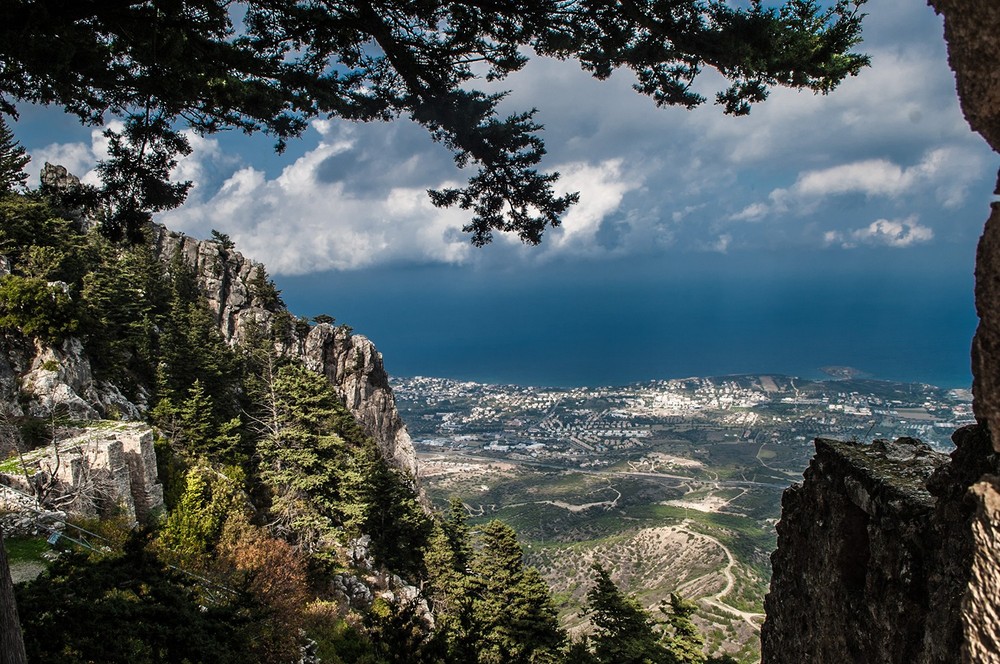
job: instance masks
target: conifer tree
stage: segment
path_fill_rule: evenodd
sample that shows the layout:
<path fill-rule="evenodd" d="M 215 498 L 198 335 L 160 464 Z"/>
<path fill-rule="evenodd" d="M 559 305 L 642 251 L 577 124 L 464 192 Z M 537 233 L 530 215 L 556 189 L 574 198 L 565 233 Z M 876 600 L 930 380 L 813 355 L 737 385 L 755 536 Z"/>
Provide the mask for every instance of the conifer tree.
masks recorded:
<path fill-rule="evenodd" d="M 597 661 L 603 664 L 646 664 L 650 662 L 668 664 L 673 661 L 667 649 L 661 644 L 651 615 L 633 598 L 625 596 L 611 579 L 609 573 L 600 564 L 594 564 L 593 569 L 595 575 L 594 584 L 587 595 L 587 608 L 594 630 L 591 640 Z"/>
<path fill-rule="evenodd" d="M 371 538 L 371 550 L 379 563 L 414 580 L 423 573 L 423 554 L 431 528 L 431 523 L 419 504 L 408 480 L 401 471 L 390 466 L 373 440 L 367 438 L 359 449 L 353 450 L 352 469 L 346 484 L 345 507 L 351 510 L 346 525 L 356 534 L 364 533 Z"/>
<path fill-rule="evenodd" d="M 565 640 L 565 635 L 558 624 L 557 615 L 547 586 L 535 569 L 524 565 L 522 549 L 512 528 L 495 519 L 484 526 L 479 537 L 479 549 L 472 566 L 474 577 L 472 588 L 474 624 L 473 635 L 480 664 L 547 662 L 558 661 L 560 648 Z"/>
<path fill-rule="evenodd" d="M 5 194 L 25 186 L 27 175 L 23 171 L 24 167 L 31 161 L 25 150 L 16 140 L 4 117 L 0 114 L 0 195 Z"/>
<path fill-rule="evenodd" d="M 342 489 L 342 475 L 347 462 L 346 443 L 336 430 L 339 403 L 329 384 L 324 378 L 297 365 L 286 365 L 279 369 L 270 388 L 274 401 L 268 407 L 273 409 L 273 421 L 269 423 L 270 428 L 257 445 L 261 478 L 272 491 L 272 512 L 282 535 L 291 539 L 309 553 L 318 553 L 336 532 L 340 516 Z"/>
<path fill-rule="evenodd" d="M 239 481 L 204 464 L 199 464 L 190 469 L 185 478 L 185 489 L 178 503 L 167 516 L 159 536 L 159 543 L 184 564 L 200 568 L 207 557 L 212 555 L 222 536 L 224 527 L 229 520 L 242 517 L 246 521 L 247 503 L 243 497 Z"/>
<path fill-rule="evenodd" d="M 665 641 L 677 664 L 703 664 L 707 661 L 703 651 L 704 645 L 704 639 L 700 631 L 690 618 L 698 608 L 694 603 L 681 597 L 676 593 L 671 593 L 668 606 L 665 601 L 661 609 L 668 617 L 668 623 L 672 632 L 666 636 Z"/>
<path fill-rule="evenodd" d="M 437 637 L 450 657 L 450 661 L 461 662 L 475 661 L 471 640 L 473 619 L 470 592 L 470 581 L 465 568 L 459 564 L 450 538 L 439 521 L 435 521 L 427 545 L 424 557 L 427 579 L 425 590 L 435 617 L 435 629 Z"/>
<path fill-rule="evenodd" d="M 660 104 L 693 107 L 705 101 L 694 81 L 705 68 L 714 69 L 727 87 L 714 96 L 727 113 L 744 114 L 776 85 L 825 93 L 868 64 L 868 57 L 850 51 L 860 40 L 862 0 L 788 0 L 778 6 L 698 0 L 599 2 L 564 0 L 512 0 L 501 3 L 423 1 L 418 3 L 241 2 L 238 27 L 228 1 L 196 0 L 166 9 L 154 3 L 74 3 L 71 11 L 55 0 L 0 5 L 0 112 L 16 114 L 15 102 L 58 105 L 92 125 L 111 115 L 124 118 L 133 142 L 149 147 L 134 153 L 151 164 L 135 163 L 134 154 L 111 154 L 125 165 L 107 167 L 121 181 L 108 188 L 113 209 L 141 212 L 140 204 L 177 198 L 170 184 L 150 182 L 150 176 L 170 172 L 163 164 L 190 147 L 175 127 L 181 120 L 202 134 L 229 128 L 273 134 L 279 150 L 318 116 L 361 122 L 409 117 L 451 152 L 458 167 L 474 170 L 466 186 L 431 192 L 434 205 L 459 207 L 473 214 L 466 228 L 477 246 L 489 242 L 494 231 L 514 232 L 527 243 L 538 243 L 547 227 L 556 226 L 577 195 L 558 196 L 553 185 L 559 175 L 537 168 L 545 152 L 534 110 L 499 115 L 504 92 L 477 89 L 477 80 L 498 81 L 521 69 L 532 55 L 574 60 L 600 80 L 617 70 L 632 69 L 636 90 Z M 145 215 L 128 213 L 119 221 L 142 223 Z"/>

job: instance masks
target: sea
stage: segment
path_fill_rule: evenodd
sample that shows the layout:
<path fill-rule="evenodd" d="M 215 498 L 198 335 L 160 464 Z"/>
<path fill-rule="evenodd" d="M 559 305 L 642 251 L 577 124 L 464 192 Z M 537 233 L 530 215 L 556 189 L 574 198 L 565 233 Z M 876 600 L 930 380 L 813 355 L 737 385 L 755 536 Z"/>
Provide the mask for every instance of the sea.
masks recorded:
<path fill-rule="evenodd" d="M 397 376 L 432 376 L 491 383 L 560 387 L 621 385 L 664 378 L 772 373 L 824 379 L 824 367 L 850 367 L 863 377 L 967 389 L 971 383 L 969 351 L 976 324 L 971 260 L 942 261 L 899 252 L 859 258 L 817 254 L 808 259 L 702 256 L 691 262 L 621 261 L 548 263 L 528 269 L 403 265 L 275 279 L 290 310 L 303 317 L 326 313 L 372 339 L 383 354 L 387 371 Z"/>

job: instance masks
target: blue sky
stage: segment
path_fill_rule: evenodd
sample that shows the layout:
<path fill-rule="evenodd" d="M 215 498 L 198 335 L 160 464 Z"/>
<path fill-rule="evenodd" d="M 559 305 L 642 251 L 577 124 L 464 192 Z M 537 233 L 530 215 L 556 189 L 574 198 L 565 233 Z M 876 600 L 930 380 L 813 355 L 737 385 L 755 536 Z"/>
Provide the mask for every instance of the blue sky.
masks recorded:
<path fill-rule="evenodd" d="M 268 138 L 226 134 L 193 139 L 195 152 L 179 166 L 178 177 L 196 182 L 187 205 L 158 218 L 173 229 L 205 238 L 213 228 L 231 235 L 242 252 L 267 264 L 294 312 L 309 315 L 326 312 L 373 338 L 384 352 L 389 372 L 552 384 L 615 383 L 680 375 L 766 371 L 806 373 L 825 364 L 851 364 L 881 377 L 964 384 L 968 376 L 968 346 L 975 323 L 971 280 L 976 239 L 987 216 L 998 160 L 961 118 L 938 19 L 930 9 L 911 0 L 883 0 L 869 5 L 862 48 L 872 56 L 872 66 L 827 97 L 777 89 L 746 118 L 726 117 L 711 103 L 693 111 L 660 108 L 632 91 L 627 73 L 597 83 L 572 63 L 537 60 L 503 83 L 510 111 L 538 107 L 548 151 L 544 167 L 562 172 L 561 186 L 581 193 L 581 203 L 535 248 L 501 235 L 486 249 L 474 249 L 460 230 L 465 214 L 432 208 L 424 190 L 462 181 L 448 153 L 407 120 L 385 125 L 318 122 L 282 156 L 272 154 Z M 50 110 L 24 109 L 15 131 L 32 156 L 32 178 L 46 159 L 86 175 L 104 150 L 100 134 Z M 709 72 L 698 83 L 709 98 L 724 85 Z"/>

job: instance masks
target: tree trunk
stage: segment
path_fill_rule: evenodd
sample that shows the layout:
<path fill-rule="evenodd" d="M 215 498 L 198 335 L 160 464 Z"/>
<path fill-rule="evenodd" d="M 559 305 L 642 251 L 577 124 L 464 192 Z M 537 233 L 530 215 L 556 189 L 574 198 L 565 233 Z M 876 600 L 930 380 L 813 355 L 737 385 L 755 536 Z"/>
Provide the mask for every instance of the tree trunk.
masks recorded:
<path fill-rule="evenodd" d="M 4 541 L 2 528 L 0 528 L 0 664 L 26 664 L 27 660 L 15 601 L 13 583 L 11 577 Z"/>

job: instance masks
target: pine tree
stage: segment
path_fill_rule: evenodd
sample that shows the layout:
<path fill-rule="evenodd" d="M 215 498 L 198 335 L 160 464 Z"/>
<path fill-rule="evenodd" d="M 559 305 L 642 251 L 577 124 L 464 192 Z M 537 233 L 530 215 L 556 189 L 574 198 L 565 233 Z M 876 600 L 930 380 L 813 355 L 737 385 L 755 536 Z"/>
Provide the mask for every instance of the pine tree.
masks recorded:
<path fill-rule="evenodd" d="M 436 636 L 450 657 L 448 661 L 461 662 L 475 661 L 472 639 L 473 619 L 469 577 L 464 566 L 459 563 L 451 539 L 440 522 L 436 520 L 429 536 L 424 558 L 427 577 L 425 594 L 430 601 L 434 615 Z"/>
<path fill-rule="evenodd" d="M 861 41 L 862 0 L 788 0 L 784 3 L 683 1 L 618 3 L 541 0 L 479 3 L 430 1 L 385 3 L 270 2 L 243 0 L 240 12 L 230 12 L 229 0 L 199 0 L 174 13 L 150 2 L 74 2 L 72 12 L 54 0 L 36 0 L 30 3 L 5 3 L 0 24 L 0 112 L 15 114 L 17 102 L 60 106 L 91 125 L 112 117 L 125 120 L 128 142 L 141 148 L 129 151 L 111 142 L 111 156 L 123 163 L 105 165 L 111 209 L 118 223 L 145 223 L 147 210 L 179 200 L 184 192 L 154 178 L 168 175 L 175 155 L 190 149 L 178 129 L 182 123 L 203 134 L 229 128 L 270 133 L 280 150 L 319 116 L 349 121 L 412 119 L 452 153 L 456 165 L 471 172 L 467 185 L 431 193 L 434 205 L 459 207 L 473 214 L 466 228 L 477 246 L 489 242 L 494 232 L 514 232 L 527 243 L 538 243 L 548 226 L 557 226 L 577 195 L 558 196 L 554 187 L 558 175 L 538 169 L 545 150 L 534 110 L 499 113 L 506 93 L 477 83 L 479 78 L 496 83 L 521 69 L 532 55 L 574 60 L 600 80 L 619 70 L 632 70 L 636 90 L 660 105 L 696 106 L 706 101 L 696 80 L 705 69 L 714 69 L 724 87 L 714 99 L 728 114 L 744 114 L 776 85 L 827 93 L 868 64 L 869 58 L 850 50 Z"/>
<path fill-rule="evenodd" d="M 559 660 L 558 652 L 565 639 L 565 635 L 558 624 L 557 616 L 548 587 L 534 568 L 523 565 L 523 552 L 513 529 L 502 522 L 494 520 L 484 526 L 479 537 L 479 551 L 473 560 L 472 607 L 475 618 L 473 634 L 479 664 L 554 662 Z"/>
<path fill-rule="evenodd" d="M 390 466 L 373 440 L 366 438 L 363 445 L 353 451 L 352 469 L 346 488 L 345 502 L 351 513 L 345 525 L 355 534 L 367 534 L 371 539 L 371 550 L 377 562 L 411 579 L 417 579 L 423 572 L 423 554 L 431 528 L 431 522 L 423 511 L 408 480 L 401 471 Z"/>
<path fill-rule="evenodd" d="M 681 597 L 676 593 L 671 593 L 668 607 L 665 601 L 661 609 L 667 616 L 672 633 L 666 636 L 665 641 L 677 664 L 705 664 L 706 657 L 703 651 L 704 645 L 704 639 L 699 630 L 690 618 L 698 608 L 694 603 Z"/>
<path fill-rule="evenodd" d="M 591 640 L 597 661 L 602 664 L 639 664 L 658 663 L 669 664 L 673 661 L 668 650 L 661 644 L 652 616 L 633 598 L 623 595 L 606 570 L 600 564 L 594 564 L 593 569 L 595 575 L 594 584 L 587 595 L 587 608 L 594 630 Z"/>
<path fill-rule="evenodd" d="M 271 512 L 277 521 L 279 532 L 301 546 L 308 553 L 319 553 L 339 531 L 343 476 L 347 461 L 346 441 L 336 432 L 340 405 L 328 382 L 324 378 L 297 365 L 287 365 L 279 368 L 265 393 L 273 401 L 261 405 L 268 417 L 257 419 L 263 426 L 263 436 L 257 444 L 260 477 L 272 492 Z"/>
<path fill-rule="evenodd" d="M 472 557 L 472 546 L 466 508 L 460 498 L 454 496 L 449 499 L 449 510 L 442 522 L 441 527 L 453 554 L 455 569 L 463 572 L 467 570 Z"/>
<path fill-rule="evenodd" d="M 22 171 L 30 161 L 23 146 L 18 143 L 2 115 L 0 115 L 0 195 L 12 192 L 16 189 L 24 187 L 28 176 Z"/>

